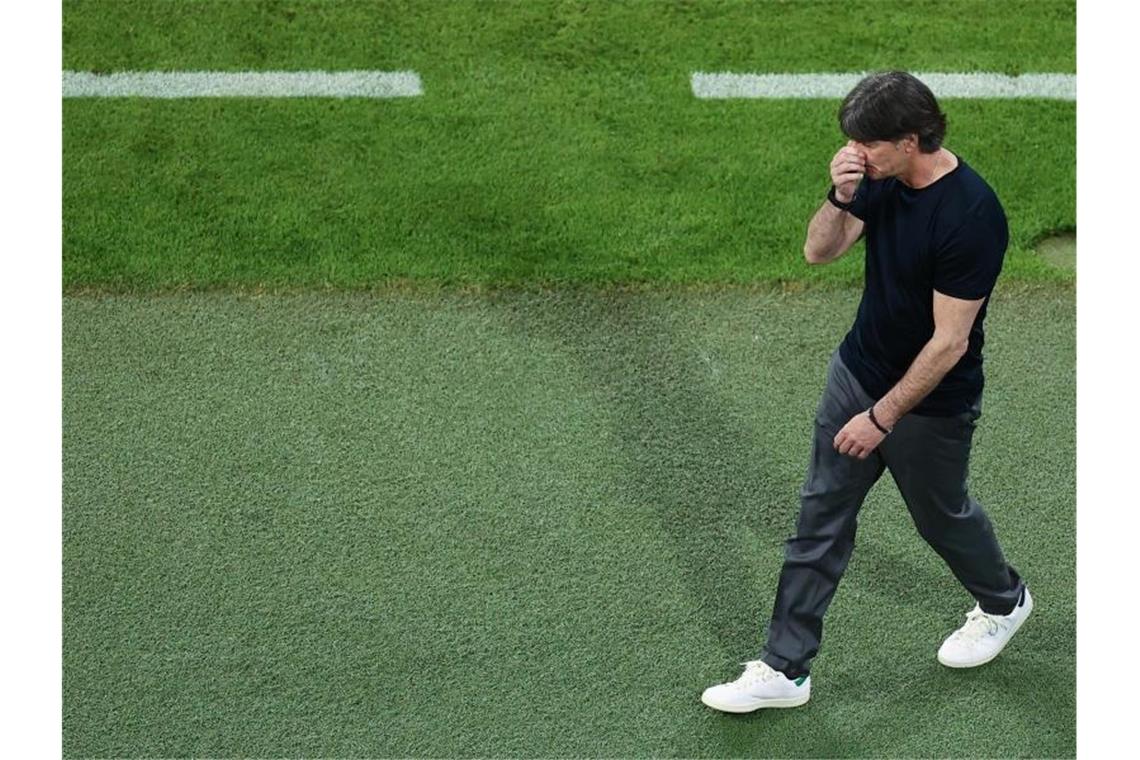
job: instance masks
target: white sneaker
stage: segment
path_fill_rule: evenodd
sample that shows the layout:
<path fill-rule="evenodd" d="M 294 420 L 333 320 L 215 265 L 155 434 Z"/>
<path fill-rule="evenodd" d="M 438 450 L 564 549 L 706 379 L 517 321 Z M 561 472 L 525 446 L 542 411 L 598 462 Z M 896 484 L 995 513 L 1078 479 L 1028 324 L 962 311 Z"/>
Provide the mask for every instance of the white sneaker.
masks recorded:
<path fill-rule="evenodd" d="M 705 705 L 724 712 L 745 713 L 761 708 L 786 708 L 800 706 L 810 699 L 810 675 L 792 680 L 760 660 L 741 663 L 746 666 L 742 675 L 734 681 L 710 687 L 703 692 L 701 699 Z"/>
<path fill-rule="evenodd" d="M 978 604 L 968 615 L 966 624 L 949 636 L 943 643 L 938 652 L 938 661 L 947 667 L 956 668 L 976 667 L 989 662 L 997 656 L 1028 617 L 1033 607 L 1033 600 L 1026 587 L 1018 606 L 1008 615 L 993 615 L 983 612 Z"/>

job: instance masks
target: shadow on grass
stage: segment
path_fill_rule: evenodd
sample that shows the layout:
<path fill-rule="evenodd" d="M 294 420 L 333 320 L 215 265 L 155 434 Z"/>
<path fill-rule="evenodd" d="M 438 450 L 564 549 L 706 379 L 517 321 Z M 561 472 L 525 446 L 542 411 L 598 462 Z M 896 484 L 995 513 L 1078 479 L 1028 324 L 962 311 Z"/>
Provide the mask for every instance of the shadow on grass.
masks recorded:
<path fill-rule="evenodd" d="M 806 467 L 811 419 L 804 416 L 802 450 L 778 450 L 757 459 L 755 440 L 766 433 L 739 422 L 710 380 L 699 347 L 687 340 L 683 308 L 672 308 L 663 295 L 579 294 L 565 291 L 531 296 L 541 302 L 504 310 L 511 329 L 559 342 L 571 354 L 606 405 L 627 474 L 622 490 L 629 506 L 653 509 L 675 552 L 675 560 L 706 632 L 726 655 L 723 663 L 709 663 L 709 673 L 732 678 L 738 661 L 756 656 L 764 640 L 786 539 L 794 529 L 801 475 L 797 462 Z M 696 699 L 705 684 L 693 684 L 693 704 L 680 707 L 675 734 L 663 744 L 678 754 L 701 756 L 835 756 L 874 756 L 903 747 L 919 754 L 936 745 L 954 753 L 997 749 L 971 745 L 993 735 L 953 721 L 915 724 L 916 713 L 935 717 L 951 703 L 979 694 L 1002 694 L 994 706 L 1013 706 L 1027 725 L 1042 716 L 1072 713 L 1073 693 L 1062 666 L 1055 669 L 1016 651 L 978 672 L 956 673 L 938 665 L 933 656 L 939 642 L 932 639 L 929 653 L 912 651 L 884 673 L 870 674 L 856 665 L 836 669 L 822 686 L 819 700 L 793 711 L 772 710 L 737 716 L 711 712 Z M 859 588 L 894 607 L 923 609 L 933 588 L 948 597 L 962 592 L 947 567 L 933 555 L 924 561 L 892 549 L 889 542 L 863 537 L 855 551 L 863 576 L 875 580 Z M 1064 735 L 1044 743 L 1030 731 L 1001 745 L 1033 754 L 1045 746 L 1067 746 Z M 827 353 L 798 360 L 818 364 L 818 383 L 801 389 L 814 404 L 823 387 Z M 915 542 L 926 548 L 900 501 L 892 497 Z M 758 392 L 759 401 L 778 413 L 780 400 Z M 786 345 L 771 351 L 772 362 L 788 362 Z M 780 372 L 810 376 L 811 369 L 782 367 Z M 916 670 L 914 658 L 929 655 L 929 668 Z M 1035 684 L 1056 683 L 1055 693 L 1043 694 Z M 741 545 L 742 533 L 754 537 L 753 546 Z M 756 553 L 769 569 L 757 573 Z M 789 477 L 789 458 L 799 474 Z M 895 488 L 888 477 L 879 487 Z"/>
<path fill-rule="evenodd" d="M 628 475 L 623 488 L 628 505 L 654 510 L 674 548 L 677 562 L 705 627 L 732 663 L 758 654 L 775 591 L 775 577 L 762 579 L 758 588 L 755 567 L 740 551 L 725 550 L 746 541 L 758 542 L 782 560 L 782 542 L 794 528 L 799 482 L 789 482 L 773 474 L 772 462 L 750 458 L 758 432 L 736 422 L 709 385 L 699 352 L 677 337 L 673 323 L 680 313 L 661 306 L 660 297 L 621 293 L 589 294 L 564 291 L 530 296 L 541 302 L 528 309 L 506 310 L 512 329 L 556 340 L 577 360 L 592 386 L 605 400 Z"/>

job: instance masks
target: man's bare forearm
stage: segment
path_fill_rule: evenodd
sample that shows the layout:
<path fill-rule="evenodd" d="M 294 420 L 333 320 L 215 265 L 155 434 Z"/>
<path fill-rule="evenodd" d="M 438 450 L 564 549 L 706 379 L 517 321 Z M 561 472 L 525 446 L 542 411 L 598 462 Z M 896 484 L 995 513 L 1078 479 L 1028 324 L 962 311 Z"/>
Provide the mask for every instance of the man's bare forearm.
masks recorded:
<path fill-rule="evenodd" d="M 847 214 L 826 200 L 810 222 L 804 249 L 805 256 L 811 263 L 824 263 L 834 258 L 843 242 Z"/>
<path fill-rule="evenodd" d="M 874 414 L 879 423 L 889 429 L 933 391 L 954 366 L 958 363 L 965 351 L 965 347 L 942 339 L 936 336 L 929 341 L 914 360 L 901 380 L 882 398 L 874 406 Z"/>

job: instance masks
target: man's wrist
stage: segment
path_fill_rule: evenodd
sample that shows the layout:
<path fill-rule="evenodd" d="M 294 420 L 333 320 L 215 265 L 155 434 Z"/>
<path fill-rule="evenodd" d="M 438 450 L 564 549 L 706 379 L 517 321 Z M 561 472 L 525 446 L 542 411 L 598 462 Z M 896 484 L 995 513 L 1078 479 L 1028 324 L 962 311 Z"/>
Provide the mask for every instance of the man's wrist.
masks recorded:
<path fill-rule="evenodd" d="M 893 429 L 893 424 L 889 424 L 877 416 L 875 412 L 875 406 L 874 404 L 866 411 L 872 423 L 879 431 L 885 435 L 888 435 Z"/>
<path fill-rule="evenodd" d="M 832 185 L 828 192 L 827 199 L 833 205 L 844 211 L 849 211 L 854 202 L 854 193 L 849 200 L 843 200 L 838 197 L 836 186 Z"/>

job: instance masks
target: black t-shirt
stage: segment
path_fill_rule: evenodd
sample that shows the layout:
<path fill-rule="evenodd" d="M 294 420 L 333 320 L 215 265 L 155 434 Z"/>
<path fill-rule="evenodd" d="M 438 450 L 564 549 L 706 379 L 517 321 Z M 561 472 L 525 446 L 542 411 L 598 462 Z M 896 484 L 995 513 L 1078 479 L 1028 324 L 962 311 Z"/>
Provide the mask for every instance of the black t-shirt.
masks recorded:
<path fill-rule="evenodd" d="M 934 332 L 933 291 L 966 300 L 986 299 L 970 331 L 968 351 L 938 386 L 911 411 L 917 415 L 950 416 L 967 411 L 982 392 L 984 381 L 982 367 L 983 323 L 990 294 L 1001 269 L 1008 242 L 1008 227 L 1004 211 L 993 189 L 959 156 L 959 166 L 923 189 L 910 188 L 893 176 L 880 180 L 863 179 L 858 188 L 851 213 L 865 222 L 866 253 L 865 289 L 854 324 L 839 349 L 842 360 L 873 398 L 882 398 L 901 379 Z"/>

